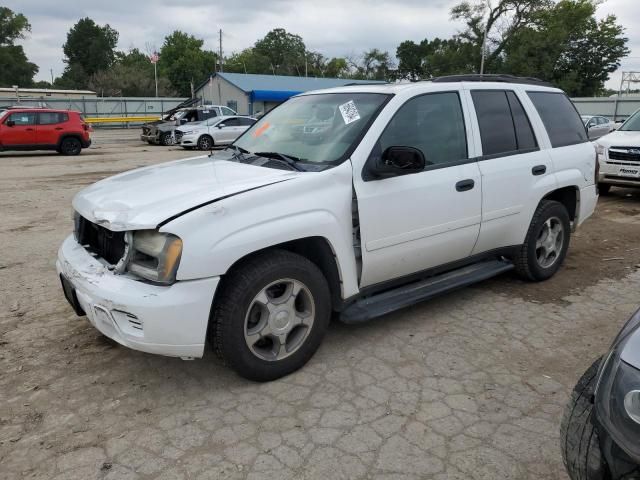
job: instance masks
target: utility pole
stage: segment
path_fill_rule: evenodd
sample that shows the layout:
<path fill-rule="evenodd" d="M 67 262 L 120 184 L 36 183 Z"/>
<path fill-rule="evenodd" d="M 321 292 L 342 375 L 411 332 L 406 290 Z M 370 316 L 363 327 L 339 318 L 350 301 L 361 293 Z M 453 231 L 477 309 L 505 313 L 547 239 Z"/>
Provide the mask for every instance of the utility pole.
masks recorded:
<path fill-rule="evenodd" d="M 53 70 L 51 67 L 50 71 L 51 77 L 51 84 L 53 88 L 54 81 Z"/>
<path fill-rule="evenodd" d="M 489 12 L 489 17 L 487 17 L 487 21 L 485 23 L 482 46 L 481 58 L 480 75 L 484 75 L 484 69 L 486 53 L 486 45 L 488 29 L 488 24 L 489 18 L 491 14 L 491 5 L 489 0 L 487 0 L 487 4 Z"/>
<path fill-rule="evenodd" d="M 219 32 L 219 71 L 223 73 L 223 58 L 222 39 L 222 29 L 220 29 Z"/>

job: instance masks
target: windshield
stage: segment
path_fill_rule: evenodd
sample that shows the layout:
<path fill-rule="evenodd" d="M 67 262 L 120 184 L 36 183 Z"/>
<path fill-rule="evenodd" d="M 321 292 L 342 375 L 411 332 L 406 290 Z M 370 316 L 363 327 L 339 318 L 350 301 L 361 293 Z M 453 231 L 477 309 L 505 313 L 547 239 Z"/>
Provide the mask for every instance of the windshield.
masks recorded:
<path fill-rule="evenodd" d="M 177 120 L 183 117 L 186 113 L 186 111 L 177 111 L 167 118 L 166 121 L 172 121 Z"/>
<path fill-rule="evenodd" d="M 638 110 L 630 117 L 626 120 L 619 130 L 624 131 L 640 131 L 640 110 Z"/>
<path fill-rule="evenodd" d="M 373 120 L 388 97 L 386 94 L 361 93 L 336 93 L 332 94 L 316 94 L 293 97 L 259 120 L 242 136 L 233 145 L 252 153 L 267 152 L 275 152 L 307 162 L 322 163 L 330 163 L 342 161 L 350 149 Z"/>

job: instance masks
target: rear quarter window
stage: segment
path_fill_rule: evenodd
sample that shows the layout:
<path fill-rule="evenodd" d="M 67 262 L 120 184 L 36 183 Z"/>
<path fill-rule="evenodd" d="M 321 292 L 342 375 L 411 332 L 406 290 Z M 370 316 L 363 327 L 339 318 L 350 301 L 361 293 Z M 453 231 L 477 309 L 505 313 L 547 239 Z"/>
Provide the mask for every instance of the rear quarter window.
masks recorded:
<path fill-rule="evenodd" d="M 577 144 L 587 142 L 588 140 L 584 124 L 573 104 L 565 94 L 553 92 L 539 92 L 529 91 L 528 94 L 542 120 L 550 139 L 553 148 Z"/>

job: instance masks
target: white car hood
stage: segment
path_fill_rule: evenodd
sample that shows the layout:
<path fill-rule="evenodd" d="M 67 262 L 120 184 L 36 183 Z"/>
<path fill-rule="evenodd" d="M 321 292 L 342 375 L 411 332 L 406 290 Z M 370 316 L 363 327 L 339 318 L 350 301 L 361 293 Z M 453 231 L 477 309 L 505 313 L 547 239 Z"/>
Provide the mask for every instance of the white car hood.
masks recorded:
<path fill-rule="evenodd" d="M 640 132 L 636 131 L 614 131 L 596 140 L 596 143 L 600 144 L 608 148 L 612 146 L 633 147 L 640 147 Z"/>
<path fill-rule="evenodd" d="M 119 231 L 139 229 L 154 229 L 165 220 L 218 199 L 294 178 L 300 173 L 244 164 L 202 156 L 129 171 L 100 181 L 79 192 L 73 200 L 73 207 L 82 216 L 113 231 Z"/>

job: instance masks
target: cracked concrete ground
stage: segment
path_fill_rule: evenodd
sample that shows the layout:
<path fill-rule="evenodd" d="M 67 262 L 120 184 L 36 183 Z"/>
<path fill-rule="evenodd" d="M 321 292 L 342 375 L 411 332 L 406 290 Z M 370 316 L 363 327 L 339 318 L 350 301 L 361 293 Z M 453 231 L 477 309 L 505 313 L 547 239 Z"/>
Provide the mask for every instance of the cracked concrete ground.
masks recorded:
<path fill-rule="evenodd" d="M 629 239 L 640 239 L 640 194 L 621 190 L 602 200 L 597 215 L 574 237 L 566 267 L 551 281 L 537 285 L 523 283 L 509 275 L 413 307 L 362 326 L 333 324 L 320 350 L 306 367 L 285 379 L 266 384 L 251 383 L 236 376 L 209 353 L 204 359 L 190 362 L 139 353 L 107 342 L 83 318 L 76 318 L 62 296 L 54 266 L 56 249 L 71 229 L 70 200 L 79 189 L 95 180 L 126 169 L 192 154 L 175 148 L 150 147 L 135 140 L 135 132 L 108 131 L 95 134 L 95 147 L 74 158 L 48 154 L 0 154 L 0 290 L 0 478 L 5 479 L 259 479 L 263 478 L 402 479 L 565 479 L 558 442 L 560 414 L 574 384 L 593 359 L 604 353 L 617 330 L 640 303 L 640 250 Z"/>

